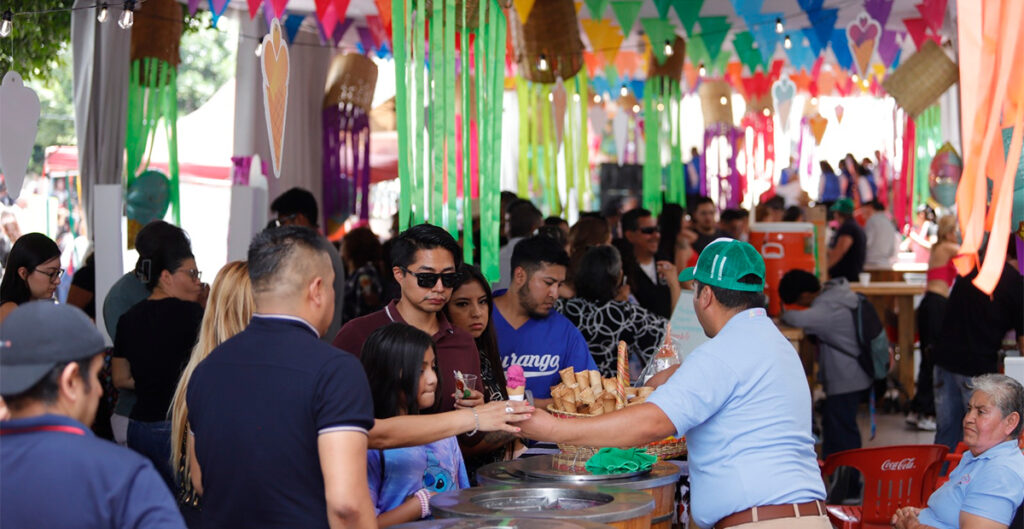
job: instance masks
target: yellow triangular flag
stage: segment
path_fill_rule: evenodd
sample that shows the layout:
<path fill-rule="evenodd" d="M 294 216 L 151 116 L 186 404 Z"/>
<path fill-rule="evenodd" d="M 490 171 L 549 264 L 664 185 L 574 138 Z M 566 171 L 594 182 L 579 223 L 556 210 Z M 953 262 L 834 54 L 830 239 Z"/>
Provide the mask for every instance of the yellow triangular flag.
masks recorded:
<path fill-rule="evenodd" d="M 610 20 L 580 19 L 585 33 L 590 41 L 591 49 L 600 54 L 604 57 L 606 64 L 614 64 L 617 55 L 621 44 L 624 39 L 623 33 L 616 28 Z"/>
<path fill-rule="evenodd" d="M 535 0 L 514 0 L 514 6 L 516 11 L 519 15 L 523 25 L 527 23 L 529 16 L 535 2 Z"/>

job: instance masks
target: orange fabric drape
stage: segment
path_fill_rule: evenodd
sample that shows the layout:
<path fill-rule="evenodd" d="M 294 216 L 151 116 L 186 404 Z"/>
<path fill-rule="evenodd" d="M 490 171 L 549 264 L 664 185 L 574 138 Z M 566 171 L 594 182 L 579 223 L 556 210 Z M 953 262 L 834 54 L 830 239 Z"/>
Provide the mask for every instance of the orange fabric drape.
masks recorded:
<path fill-rule="evenodd" d="M 1024 137 L 1024 77 L 1019 70 L 1024 61 L 1024 32 L 1018 31 L 1024 22 L 1024 3 L 1019 0 L 988 0 L 984 2 L 958 2 L 958 23 L 962 129 L 965 147 L 963 175 L 957 193 L 958 216 L 963 238 L 960 255 L 953 261 L 962 276 L 980 264 L 980 271 L 974 283 L 980 290 L 989 293 L 993 291 L 1001 275 L 1009 240 L 1013 185 Z M 1014 127 L 1008 157 L 1003 145 L 1002 128 Z M 978 252 L 986 231 L 990 235 L 984 262 L 979 262 Z M 987 182 L 990 178 L 993 182 L 991 203 L 987 203 Z"/>

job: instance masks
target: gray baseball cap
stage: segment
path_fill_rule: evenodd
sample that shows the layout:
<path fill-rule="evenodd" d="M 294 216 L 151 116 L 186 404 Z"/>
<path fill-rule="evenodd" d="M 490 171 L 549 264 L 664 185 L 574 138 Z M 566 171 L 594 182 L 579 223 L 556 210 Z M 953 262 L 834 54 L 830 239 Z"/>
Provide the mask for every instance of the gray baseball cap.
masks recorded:
<path fill-rule="evenodd" d="M 16 395 L 28 390 L 50 372 L 57 364 L 87 358 L 103 351 L 106 347 L 103 337 L 90 319 L 80 309 L 67 305 L 61 305 L 46 301 L 34 301 L 18 306 L 0 325 L 0 395 Z"/>

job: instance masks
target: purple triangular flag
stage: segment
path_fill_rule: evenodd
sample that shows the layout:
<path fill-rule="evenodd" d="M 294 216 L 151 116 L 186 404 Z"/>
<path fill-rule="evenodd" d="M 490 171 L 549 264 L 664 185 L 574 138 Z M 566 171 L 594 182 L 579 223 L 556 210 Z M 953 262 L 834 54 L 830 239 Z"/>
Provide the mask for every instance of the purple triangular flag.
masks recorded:
<path fill-rule="evenodd" d="M 372 31 L 366 27 L 357 27 L 357 32 L 359 36 L 359 40 L 363 47 L 367 52 L 376 49 L 375 42 L 372 35 Z"/>
<path fill-rule="evenodd" d="M 190 16 L 194 16 L 197 10 L 198 10 L 199 0 L 188 0 L 188 11 L 190 15 Z"/>
<path fill-rule="evenodd" d="M 211 24 L 215 28 L 219 19 L 225 11 L 228 4 L 228 0 L 209 0 L 209 3 L 212 17 Z"/>
<path fill-rule="evenodd" d="M 892 67 L 901 49 L 898 37 L 901 32 L 886 29 L 884 30 L 878 43 L 877 49 L 879 56 L 886 67 Z"/>

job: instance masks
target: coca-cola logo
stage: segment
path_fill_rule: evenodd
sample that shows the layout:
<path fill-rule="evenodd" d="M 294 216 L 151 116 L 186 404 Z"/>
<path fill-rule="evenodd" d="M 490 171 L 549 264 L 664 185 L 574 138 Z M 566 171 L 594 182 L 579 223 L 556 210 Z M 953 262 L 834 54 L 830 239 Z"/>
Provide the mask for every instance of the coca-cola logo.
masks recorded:
<path fill-rule="evenodd" d="M 894 461 L 887 458 L 881 465 L 881 471 L 900 471 L 914 469 L 915 467 L 915 462 L 916 458 L 903 458 L 905 459 Z"/>

